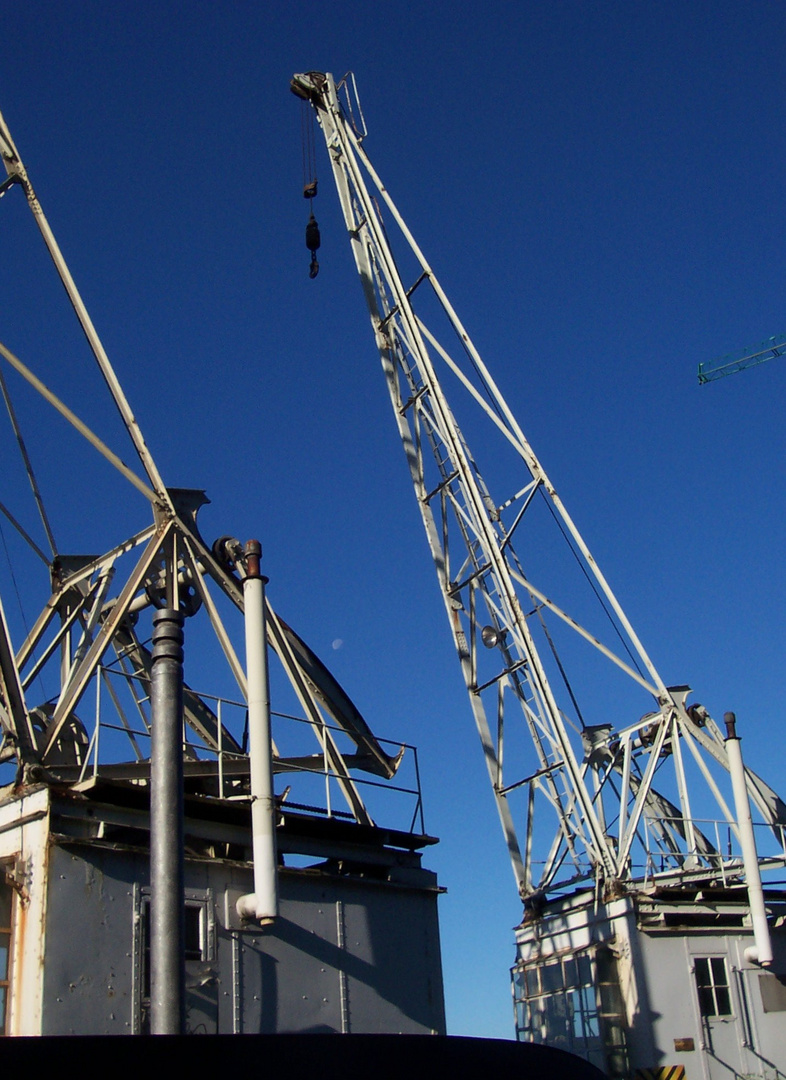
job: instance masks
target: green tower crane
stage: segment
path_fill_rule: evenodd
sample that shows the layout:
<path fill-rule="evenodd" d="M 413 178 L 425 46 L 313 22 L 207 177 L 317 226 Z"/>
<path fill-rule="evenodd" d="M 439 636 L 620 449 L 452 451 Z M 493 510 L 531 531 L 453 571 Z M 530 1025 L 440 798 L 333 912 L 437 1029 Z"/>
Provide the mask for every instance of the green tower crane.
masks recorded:
<path fill-rule="evenodd" d="M 700 363 L 698 369 L 698 381 L 702 384 L 719 379 L 765 362 L 773 358 L 783 355 L 786 348 L 786 333 L 771 337 L 754 347 L 749 347 L 743 350 L 741 355 L 737 352 L 720 357 L 708 362 Z"/>

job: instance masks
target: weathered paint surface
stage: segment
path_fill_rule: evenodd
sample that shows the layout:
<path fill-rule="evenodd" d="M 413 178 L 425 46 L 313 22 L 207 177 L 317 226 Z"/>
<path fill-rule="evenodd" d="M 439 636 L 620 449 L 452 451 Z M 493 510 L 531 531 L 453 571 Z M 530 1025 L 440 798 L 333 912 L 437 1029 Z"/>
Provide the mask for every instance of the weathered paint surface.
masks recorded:
<path fill-rule="evenodd" d="M 745 960 L 745 949 L 754 942 L 744 895 L 735 900 L 709 894 L 694 901 L 631 895 L 605 905 L 596 903 L 592 892 L 579 893 L 548 906 L 541 916 L 517 928 L 517 965 L 513 972 L 520 988 L 523 970 L 580 955 L 596 958 L 605 947 L 614 957 L 629 1072 L 677 1066 L 683 1066 L 687 1080 L 730 1080 L 734 1075 L 779 1080 L 786 1072 L 786 895 L 769 900 L 775 961 L 768 973 Z M 696 976 L 697 960 L 717 957 L 728 977 L 728 1004 L 715 1015 L 702 1015 Z M 567 1003 L 562 1017 L 572 1008 Z"/>
<path fill-rule="evenodd" d="M 42 1027 L 43 993 L 43 975 L 46 941 L 46 904 L 48 871 L 49 791 L 40 787 L 19 798 L 0 803 L 0 859 L 14 883 L 15 897 L 12 913 L 12 952 L 10 964 L 11 987 L 7 1028 L 9 1035 L 40 1035 Z"/>
<path fill-rule="evenodd" d="M 286 868 L 280 871 L 281 916 L 269 930 L 241 922 L 235 911 L 236 898 L 254 887 L 249 863 L 202 856 L 186 858 L 185 895 L 190 935 L 187 942 L 187 1030 L 202 1033 L 351 1032 L 444 1033 L 445 1025 L 436 902 L 438 891 L 434 874 L 413 866 L 379 868 L 370 863 L 350 873 L 337 862 L 304 869 Z M 146 941 L 149 894 L 149 856 L 144 846 L 104 840 L 99 809 L 75 813 L 73 800 L 53 813 L 44 789 L 33 799 L 15 800 L 0 820 L 0 851 L 26 868 L 27 901 L 17 904 L 11 993 L 13 1034 L 82 1035 L 143 1033 L 146 1029 Z M 21 825 L 22 809 L 30 820 Z"/>
<path fill-rule="evenodd" d="M 431 891 L 383 886 L 317 872 L 291 871 L 280 874 L 281 917 L 271 929 L 239 928 L 233 910 L 236 897 L 251 889 L 251 871 L 224 862 L 186 861 L 186 896 L 208 925 L 201 958 L 188 961 L 187 1013 L 190 1030 L 212 1033 L 339 1032 L 443 1032 L 442 992 L 435 896 Z M 139 932 L 148 879 L 147 858 L 142 854 L 79 844 L 71 848 L 52 847 L 47 927 L 49 945 L 44 974 L 44 1034 L 126 1034 L 141 1030 L 142 960 Z"/>

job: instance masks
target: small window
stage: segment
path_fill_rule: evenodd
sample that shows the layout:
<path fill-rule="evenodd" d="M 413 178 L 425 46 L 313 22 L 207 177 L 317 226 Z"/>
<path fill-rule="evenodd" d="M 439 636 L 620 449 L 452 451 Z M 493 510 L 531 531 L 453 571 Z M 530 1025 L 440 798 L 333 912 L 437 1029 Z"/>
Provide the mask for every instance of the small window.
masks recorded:
<path fill-rule="evenodd" d="M 187 899 L 185 903 L 184 920 L 184 958 L 186 962 L 206 960 L 207 955 L 207 942 L 205 910 L 205 903 Z M 143 900 L 142 916 L 143 920 L 143 996 L 149 1003 L 150 991 L 151 914 L 149 898 L 145 896 Z"/>
<path fill-rule="evenodd" d="M 725 957 L 697 957 L 694 961 L 694 971 L 701 1015 L 705 1017 L 732 1016 L 730 989 Z"/>
<path fill-rule="evenodd" d="M 210 892 L 186 890 L 184 901 L 184 958 L 186 966 L 186 1011 L 188 1015 L 197 1011 L 193 999 L 200 992 L 189 985 L 189 978 L 201 986 L 205 973 L 204 966 L 215 960 L 215 934 L 212 914 L 213 906 Z M 152 934 L 150 896 L 150 889 L 136 887 L 136 913 L 134 939 L 135 958 L 134 1031 L 138 1034 L 149 1035 L 151 1000 L 151 940 Z"/>

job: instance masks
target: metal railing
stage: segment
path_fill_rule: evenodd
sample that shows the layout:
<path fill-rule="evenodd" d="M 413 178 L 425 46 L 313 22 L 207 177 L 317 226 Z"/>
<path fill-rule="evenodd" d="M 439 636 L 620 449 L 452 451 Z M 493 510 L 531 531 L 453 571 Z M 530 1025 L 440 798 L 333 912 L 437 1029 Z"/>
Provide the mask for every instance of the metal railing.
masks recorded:
<path fill-rule="evenodd" d="M 355 819 L 351 810 L 342 808 L 341 784 L 351 783 L 367 803 L 370 817 L 400 831 L 426 833 L 417 747 L 381 737 L 376 740 L 391 758 L 400 759 L 395 775 L 389 780 L 344 763 L 355 748 L 349 735 L 337 725 L 324 722 L 318 726 L 303 717 L 272 710 L 275 775 L 291 780 L 279 797 L 288 808 L 331 818 Z M 111 665 L 100 668 L 95 682 L 95 704 L 89 732 L 83 721 L 76 720 L 68 750 L 73 759 L 61 765 L 56 771 L 79 782 L 104 776 L 146 779 L 149 766 L 150 717 L 147 679 Z M 215 719 L 215 746 L 208 745 L 185 721 L 183 743 L 185 778 L 201 777 L 214 783 L 214 794 L 220 799 L 248 799 L 244 779 L 248 775 L 247 736 L 247 708 L 244 701 L 198 692 L 189 687 L 189 699 L 199 701 Z M 126 686 L 126 703 L 121 700 L 122 686 Z M 339 749 L 338 765 L 331 747 Z"/>

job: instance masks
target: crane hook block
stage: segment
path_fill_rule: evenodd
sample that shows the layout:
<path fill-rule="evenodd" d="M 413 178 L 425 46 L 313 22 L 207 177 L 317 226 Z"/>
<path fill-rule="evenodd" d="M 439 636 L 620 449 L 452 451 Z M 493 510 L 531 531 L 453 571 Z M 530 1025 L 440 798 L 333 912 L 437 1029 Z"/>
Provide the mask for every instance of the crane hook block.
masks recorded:
<path fill-rule="evenodd" d="M 307 199 L 313 199 L 317 194 L 318 182 L 316 179 L 304 185 L 303 193 L 303 197 Z"/>
<path fill-rule="evenodd" d="M 312 279 L 317 276 L 319 269 L 319 265 L 316 256 L 316 251 L 319 249 L 321 241 L 319 229 L 317 222 L 312 212 L 306 227 L 306 245 L 311 254 L 311 258 L 309 270 L 309 275 Z"/>
<path fill-rule="evenodd" d="M 306 247 L 313 253 L 319 249 L 321 240 L 318 224 L 312 213 L 306 227 Z"/>

